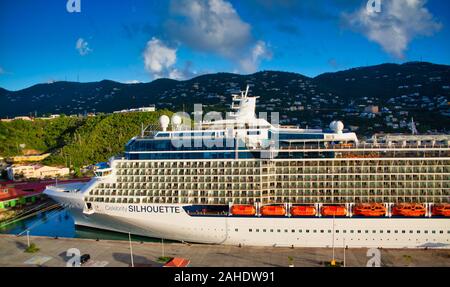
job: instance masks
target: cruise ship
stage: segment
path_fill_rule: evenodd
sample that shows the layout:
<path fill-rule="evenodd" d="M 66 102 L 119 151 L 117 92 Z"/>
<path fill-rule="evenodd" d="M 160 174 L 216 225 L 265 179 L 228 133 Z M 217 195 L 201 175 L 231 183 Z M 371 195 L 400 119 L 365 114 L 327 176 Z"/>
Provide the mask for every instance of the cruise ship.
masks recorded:
<path fill-rule="evenodd" d="M 193 130 L 190 125 L 183 125 L 181 116 L 161 116 L 159 126 L 149 126 L 127 143 L 123 154 L 112 158 L 107 163 L 99 164 L 94 177 L 87 183 L 48 186 L 44 193 L 71 211 L 77 225 L 176 241 L 197 243 L 286 247 L 320 247 L 343 246 L 353 248 L 450 248 L 450 135 L 376 135 L 363 141 L 354 132 L 346 132 L 343 122 L 333 121 L 328 128 L 321 130 L 279 125 L 256 115 L 256 96 L 250 96 L 248 89 L 232 96 L 232 111 L 225 120 L 195 122 Z"/>

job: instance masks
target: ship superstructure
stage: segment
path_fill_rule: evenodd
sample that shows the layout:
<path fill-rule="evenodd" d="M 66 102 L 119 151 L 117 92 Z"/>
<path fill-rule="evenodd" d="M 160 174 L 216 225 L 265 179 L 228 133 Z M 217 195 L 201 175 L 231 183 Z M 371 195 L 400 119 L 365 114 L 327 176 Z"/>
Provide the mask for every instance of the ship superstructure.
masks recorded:
<path fill-rule="evenodd" d="M 123 156 L 115 157 L 97 169 L 96 176 L 88 183 L 75 189 L 68 186 L 49 186 L 45 193 L 69 208 L 74 216 L 75 224 L 135 234 L 184 241 L 223 244 L 275 246 L 308 246 L 323 247 L 337 244 L 352 247 L 389 247 L 402 248 L 435 247 L 448 248 L 450 241 L 450 135 L 375 135 L 369 140 L 359 141 L 355 133 L 345 132 L 343 122 L 333 121 L 327 130 L 302 129 L 270 123 L 265 119 L 255 117 L 256 97 L 248 96 L 248 89 L 233 97 L 232 112 L 227 119 L 205 122 L 195 125 L 194 130 L 183 128 L 179 116 L 172 117 L 172 126 L 168 117 L 162 117 L 160 130 L 146 130 L 128 142 Z"/>

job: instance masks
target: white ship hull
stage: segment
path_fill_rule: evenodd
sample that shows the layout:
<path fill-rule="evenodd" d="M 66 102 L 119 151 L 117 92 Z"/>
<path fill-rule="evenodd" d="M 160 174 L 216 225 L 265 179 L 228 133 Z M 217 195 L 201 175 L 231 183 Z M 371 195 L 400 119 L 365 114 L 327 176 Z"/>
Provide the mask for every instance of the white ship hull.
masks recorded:
<path fill-rule="evenodd" d="M 215 244 L 287 247 L 332 247 L 334 242 L 334 246 L 346 246 L 353 248 L 450 248 L 450 219 L 444 218 L 336 218 L 332 218 L 246 217 L 224 216 L 192 216 L 186 213 L 182 205 L 160 204 L 144 205 L 96 203 L 92 206 L 94 211 L 91 215 L 83 212 L 84 203 L 81 194 L 60 193 L 47 190 L 46 193 L 64 206 L 68 206 L 76 225 L 84 226 L 151 237 L 190 242 Z"/>

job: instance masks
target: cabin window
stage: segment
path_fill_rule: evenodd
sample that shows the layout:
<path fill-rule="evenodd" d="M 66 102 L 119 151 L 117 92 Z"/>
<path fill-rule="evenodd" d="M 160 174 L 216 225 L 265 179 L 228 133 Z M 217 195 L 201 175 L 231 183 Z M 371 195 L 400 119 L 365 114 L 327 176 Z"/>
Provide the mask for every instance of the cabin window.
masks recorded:
<path fill-rule="evenodd" d="M 266 229 L 263 229 L 263 232 L 266 232 Z"/>
<path fill-rule="evenodd" d="M 309 233 L 309 229 L 308 230 L 307 228 L 306 233 Z"/>
<path fill-rule="evenodd" d="M 336 230 L 336 233 L 339 233 L 339 230 Z"/>
<path fill-rule="evenodd" d="M 256 232 L 259 232 L 259 229 L 256 229 Z"/>
<path fill-rule="evenodd" d="M 293 233 L 295 233 L 295 230 L 293 229 L 290 231 Z"/>
<path fill-rule="evenodd" d="M 282 231 L 279 229 L 277 229 L 277 232 L 280 233 Z"/>
<path fill-rule="evenodd" d="M 408 233 L 412 234 L 413 232 L 413 230 L 409 230 L 411 231 Z"/>
<path fill-rule="evenodd" d="M 299 233 L 302 233 L 302 231 L 303 230 L 299 229 Z"/>
<path fill-rule="evenodd" d="M 235 232 L 238 232 L 238 229 L 236 227 Z"/>
<path fill-rule="evenodd" d="M 420 230 L 417 230 L 417 234 L 420 234 L 421 233 Z"/>
<path fill-rule="evenodd" d="M 346 233 L 346 230 L 343 230 L 343 233 Z"/>
<path fill-rule="evenodd" d="M 358 233 L 361 233 L 361 230 L 358 230 Z"/>
<path fill-rule="evenodd" d="M 434 230 L 433 229 L 432 234 L 435 234 L 437 232 Z"/>
<path fill-rule="evenodd" d="M 390 234 L 392 232 L 389 230 L 387 230 L 387 233 Z"/>
<path fill-rule="evenodd" d="M 273 232 L 273 229 L 270 229 L 270 232 Z"/>
<path fill-rule="evenodd" d="M 440 234 L 443 234 L 443 230 L 442 231 L 441 229 Z"/>
<path fill-rule="evenodd" d="M 365 230 L 365 233 L 369 233 L 369 231 L 367 230 Z"/>
<path fill-rule="evenodd" d="M 286 229 L 283 231 L 286 233 L 289 231 Z"/>
<path fill-rule="evenodd" d="M 350 230 L 350 234 L 351 232 L 353 235 L 354 231 L 355 230 Z"/>
<path fill-rule="evenodd" d="M 403 235 L 405 233 L 407 232 L 404 230 L 402 230 Z"/>
<path fill-rule="evenodd" d="M 320 230 L 321 233 L 324 233 L 324 230 Z"/>
<path fill-rule="evenodd" d="M 372 230 L 372 233 L 375 234 L 376 232 L 376 230 Z"/>
<path fill-rule="evenodd" d="M 249 229 L 249 232 L 252 232 L 252 229 Z"/>

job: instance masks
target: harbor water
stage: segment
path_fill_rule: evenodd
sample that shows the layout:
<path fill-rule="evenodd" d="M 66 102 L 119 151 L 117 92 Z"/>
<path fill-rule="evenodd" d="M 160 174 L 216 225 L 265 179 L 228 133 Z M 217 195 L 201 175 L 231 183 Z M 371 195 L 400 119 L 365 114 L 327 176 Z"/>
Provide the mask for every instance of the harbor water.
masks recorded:
<path fill-rule="evenodd" d="M 37 236 L 69 238 L 78 238 L 106 240 L 128 240 L 128 234 L 121 233 L 79 226 L 75 226 L 74 221 L 69 211 L 62 209 L 42 212 L 34 216 L 8 225 L 4 227 L 0 227 L 0 234 L 26 235 L 28 229 L 31 236 Z M 132 241 L 155 242 L 161 239 L 132 235 Z"/>

